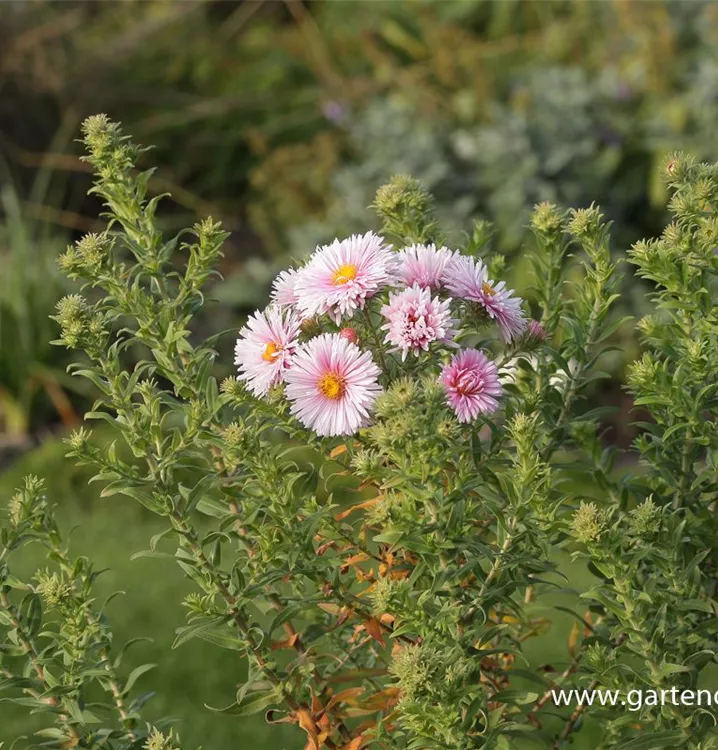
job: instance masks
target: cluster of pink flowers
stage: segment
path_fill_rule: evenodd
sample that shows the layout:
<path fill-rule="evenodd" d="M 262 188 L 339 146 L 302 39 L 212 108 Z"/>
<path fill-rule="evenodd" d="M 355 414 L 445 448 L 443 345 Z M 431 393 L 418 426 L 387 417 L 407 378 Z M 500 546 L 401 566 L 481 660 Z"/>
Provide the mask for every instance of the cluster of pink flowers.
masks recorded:
<path fill-rule="evenodd" d="M 379 380 L 382 373 L 368 349 L 362 349 L 355 329 L 342 324 L 364 310 L 367 325 L 374 326 L 368 304 L 375 296 L 384 303 L 373 309 L 384 319 L 375 331 L 383 336 L 387 354 L 400 353 L 402 363 L 409 355 L 418 356 L 433 349 L 459 349 L 442 368 L 438 379 L 445 391 L 447 404 L 462 423 L 495 411 L 502 391 L 496 365 L 477 349 L 461 349 L 457 341 L 460 321 L 453 316 L 458 299 L 494 320 L 507 344 L 533 331 L 522 310 L 520 299 L 501 282 L 494 283 L 481 261 L 435 245 L 414 245 L 396 252 L 379 236 L 371 232 L 319 247 L 302 268 L 280 272 L 273 285 L 270 306 L 250 318 L 237 340 L 235 363 L 249 390 L 259 398 L 283 381 L 292 413 L 306 426 L 323 436 L 349 435 L 370 424 L 373 404 L 381 391 Z M 302 342 L 300 336 L 308 319 L 326 320 L 323 333 Z"/>

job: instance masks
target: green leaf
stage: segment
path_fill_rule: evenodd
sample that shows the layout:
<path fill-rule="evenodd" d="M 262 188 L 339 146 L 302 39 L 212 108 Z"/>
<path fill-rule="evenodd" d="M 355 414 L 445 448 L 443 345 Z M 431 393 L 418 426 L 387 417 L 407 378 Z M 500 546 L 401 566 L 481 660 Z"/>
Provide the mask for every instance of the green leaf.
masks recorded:
<path fill-rule="evenodd" d="M 225 618 L 216 618 L 208 620 L 203 620 L 177 629 L 177 635 L 172 645 L 172 649 L 175 649 L 192 639 L 199 636 L 202 632 L 215 627 L 219 624 L 226 622 Z"/>
<path fill-rule="evenodd" d="M 176 558 L 174 554 L 152 550 L 142 550 L 133 554 L 130 558 L 130 560 L 134 560 L 142 558 L 147 558 L 170 559 L 175 560 Z"/>
<path fill-rule="evenodd" d="M 215 499 L 205 496 L 200 496 L 194 506 L 198 512 L 211 517 L 222 518 L 228 515 L 229 509 L 226 505 Z"/>
<path fill-rule="evenodd" d="M 186 501 L 185 511 L 188 515 L 195 509 L 200 501 L 205 498 L 208 492 L 215 482 L 216 478 L 215 474 L 211 473 L 201 478 L 194 487 L 190 490 L 185 499 Z M 225 506 L 224 513 L 226 514 L 228 510 Z"/>
<path fill-rule="evenodd" d="M 40 596 L 32 592 L 27 594 L 23 599 L 20 606 L 20 613 L 21 623 L 24 629 L 31 638 L 38 633 L 42 623 L 42 604 Z"/>
<path fill-rule="evenodd" d="M 136 681 L 144 674 L 148 672 L 157 666 L 157 664 L 145 664 L 134 669 L 130 674 L 123 690 L 123 694 L 126 695 L 130 692 Z"/>
<path fill-rule="evenodd" d="M 663 732 L 653 732 L 628 741 L 615 746 L 613 750 L 654 750 L 654 748 L 659 748 L 670 747 L 675 748 L 683 746 L 687 738 L 681 731 L 665 731 Z"/>
<path fill-rule="evenodd" d="M 683 665 L 668 662 L 664 662 L 659 668 L 660 674 L 665 677 L 678 673 L 691 671 L 690 668 Z"/>
<path fill-rule="evenodd" d="M 246 650 L 246 645 L 227 625 L 227 617 L 204 620 L 178 629 L 176 638 L 172 646 L 173 650 L 195 637 L 199 637 L 221 647 L 237 651 L 242 651 Z"/>
<path fill-rule="evenodd" d="M 279 703 L 276 690 L 273 689 L 265 692 L 251 694 L 251 696 L 240 704 L 236 703 L 222 709 L 217 709 L 205 704 L 206 708 L 216 712 L 226 713 L 237 716 L 251 716 L 264 710 L 274 703 Z"/>
<path fill-rule="evenodd" d="M 505 703 L 509 703 L 517 705 L 523 705 L 535 702 L 538 698 L 538 694 L 536 693 L 515 689 L 506 689 L 498 692 L 492 695 L 490 699 L 492 702 Z"/>

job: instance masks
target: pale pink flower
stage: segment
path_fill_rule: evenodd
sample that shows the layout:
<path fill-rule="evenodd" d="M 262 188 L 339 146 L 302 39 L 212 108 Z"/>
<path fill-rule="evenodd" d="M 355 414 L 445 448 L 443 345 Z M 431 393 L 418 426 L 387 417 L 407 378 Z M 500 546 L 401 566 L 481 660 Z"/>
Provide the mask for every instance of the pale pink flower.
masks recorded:
<path fill-rule="evenodd" d="M 326 333 L 301 345 L 293 357 L 292 366 L 286 373 L 286 396 L 292 402 L 291 410 L 301 423 L 321 436 L 352 435 L 361 427 L 370 424 L 370 410 L 381 388 L 377 381 L 380 371 L 368 351 L 363 352 L 357 345 L 335 333 Z"/>
<path fill-rule="evenodd" d="M 441 288 L 444 271 L 453 254 L 447 247 L 437 248 L 433 245 L 415 244 L 400 251 L 398 255 L 398 274 L 401 280 L 408 288 L 416 284 L 436 290 Z"/>
<path fill-rule="evenodd" d="M 381 308 L 381 312 L 388 322 L 381 327 L 387 331 L 385 341 L 394 347 L 389 351 L 401 351 L 403 362 L 410 351 L 417 356 L 423 351 L 427 351 L 431 343 L 435 341 L 449 344 L 457 332 L 453 326 L 458 322 L 452 318 L 450 308 L 451 300 L 442 300 L 438 297 L 432 298 L 430 289 L 415 284 L 411 287 L 389 295 L 389 303 Z"/>
<path fill-rule="evenodd" d="M 307 263 L 299 272 L 294 287 L 298 308 L 304 316 L 328 313 L 338 325 L 343 316 L 352 317 L 356 309 L 363 309 L 366 300 L 394 280 L 396 256 L 380 236 L 370 232 L 363 235 L 354 235 L 342 241 L 336 240 L 330 245 L 318 248 Z"/>
<path fill-rule="evenodd" d="M 294 287 L 298 273 L 295 269 L 282 270 L 275 279 L 272 285 L 271 298 L 272 302 L 281 307 L 293 307 L 297 303 L 297 298 Z"/>
<path fill-rule="evenodd" d="M 297 346 L 301 321 L 294 312 L 271 306 L 263 312 L 258 311 L 250 317 L 241 331 L 235 347 L 235 362 L 240 372 L 238 379 L 246 381 L 248 389 L 256 396 L 263 396 L 274 386 L 283 380 Z"/>
<path fill-rule="evenodd" d="M 506 288 L 505 282 L 501 281 L 496 283 L 488 278 L 487 270 L 481 260 L 468 256 L 456 254 L 447 266 L 444 275 L 445 286 L 452 295 L 481 305 L 490 317 L 496 321 L 505 341 L 509 343 L 523 333 L 526 327 L 526 321 L 521 307 L 522 299 L 514 296 L 514 291 Z"/>
<path fill-rule="evenodd" d="M 475 420 L 479 414 L 489 414 L 498 408 L 498 398 L 502 392 L 496 364 L 488 360 L 483 353 L 475 349 L 465 349 L 452 358 L 451 362 L 442 369 L 440 381 L 445 391 L 447 404 L 452 408 L 460 422 L 469 422 Z"/>

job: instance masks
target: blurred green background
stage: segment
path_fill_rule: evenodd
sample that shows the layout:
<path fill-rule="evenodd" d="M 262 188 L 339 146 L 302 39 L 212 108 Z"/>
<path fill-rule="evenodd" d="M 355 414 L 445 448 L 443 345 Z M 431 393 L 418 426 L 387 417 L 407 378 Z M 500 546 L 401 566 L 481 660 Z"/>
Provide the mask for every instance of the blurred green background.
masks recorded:
<path fill-rule="evenodd" d="M 56 271 L 55 258 L 67 243 L 98 227 L 98 203 L 85 195 L 91 181 L 75 140 L 83 117 L 101 111 L 120 121 L 142 143 L 155 145 L 142 166 L 159 166 L 150 190 L 172 193 L 160 216 L 169 231 L 209 213 L 222 219 L 232 232 L 222 269 L 225 279 L 201 323 L 209 332 L 239 326 L 247 312 L 265 303 L 273 274 L 325 241 L 372 225 L 367 208 L 377 186 L 399 170 L 418 176 L 434 194 L 450 238 L 458 241 L 475 216 L 495 222 L 495 246 L 512 257 L 511 283 L 524 292 L 529 282 L 522 253 L 529 209 L 541 199 L 582 207 L 596 200 L 614 222 L 617 254 L 636 239 L 658 233 L 665 220 L 663 187 L 657 177 L 661 160 L 672 150 L 687 149 L 706 159 L 718 158 L 718 4 L 709 2 L 508 0 L 500 2 L 460 0 L 375 2 L 314 0 L 49 2 L 0 2 L 0 488 L 5 498 L 26 471 L 45 475 L 67 529 L 80 523 L 75 550 L 112 569 L 102 585 L 127 591 L 111 612 L 120 638 L 151 634 L 155 644 L 138 647 L 137 661 L 161 661 L 162 668 L 143 677 L 144 687 L 159 691 L 151 712 L 181 716 L 186 747 L 227 748 L 254 741 L 268 748 L 301 747 L 296 733 L 208 712 L 202 704 L 227 705 L 244 668 L 229 669 L 223 651 L 197 646 L 166 654 L 174 629 L 184 621 L 179 599 L 187 587 L 178 570 L 155 560 L 128 560 L 156 530 L 151 519 L 132 507 L 105 500 L 62 458 L 61 435 L 78 421 L 90 397 L 65 374 L 66 354 L 48 343 L 55 333 L 48 315 L 67 286 Z M 637 351 L 634 337 L 622 332 L 622 354 L 608 363 L 614 378 L 592 397 L 622 407 L 606 435 L 623 446 L 630 442 L 630 403 L 621 391 L 622 365 Z M 0 703 L 0 739 L 11 739 L 29 727 Z M 641 314 L 642 289 L 627 279 L 625 312 Z M 231 339 L 223 343 L 224 362 L 230 363 Z"/>

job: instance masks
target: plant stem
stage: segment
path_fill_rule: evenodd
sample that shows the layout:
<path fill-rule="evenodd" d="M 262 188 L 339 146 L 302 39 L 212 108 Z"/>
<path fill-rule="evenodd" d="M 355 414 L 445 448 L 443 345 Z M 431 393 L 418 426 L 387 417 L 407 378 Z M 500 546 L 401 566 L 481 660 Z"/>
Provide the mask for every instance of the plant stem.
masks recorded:
<path fill-rule="evenodd" d="M 29 634 L 25 632 L 16 609 L 10 601 L 5 590 L 0 589 L 0 605 L 10 618 L 11 622 L 17 633 L 18 641 L 28 657 L 38 680 L 46 691 L 52 689 L 45 678 L 45 671 L 40 661 L 38 652 Z M 37 698 L 47 705 L 62 710 L 58 714 L 59 721 L 67 732 L 72 743 L 71 747 L 77 746 L 81 741 L 81 737 L 75 726 L 69 723 L 69 717 L 67 713 L 62 711 L 63 706 L 61 700 L 54 696 L 42 697 Z"/>

